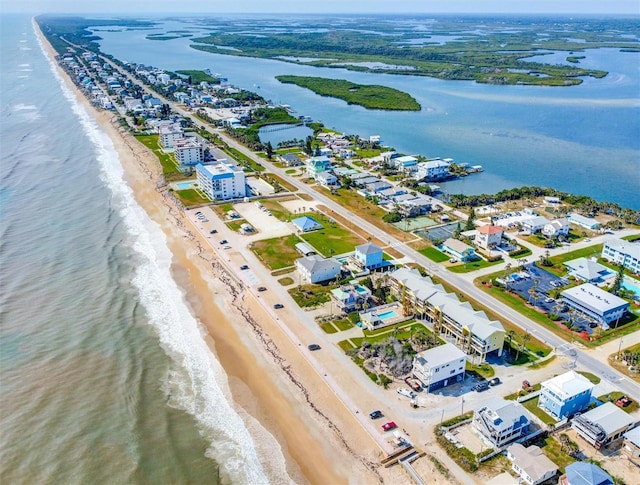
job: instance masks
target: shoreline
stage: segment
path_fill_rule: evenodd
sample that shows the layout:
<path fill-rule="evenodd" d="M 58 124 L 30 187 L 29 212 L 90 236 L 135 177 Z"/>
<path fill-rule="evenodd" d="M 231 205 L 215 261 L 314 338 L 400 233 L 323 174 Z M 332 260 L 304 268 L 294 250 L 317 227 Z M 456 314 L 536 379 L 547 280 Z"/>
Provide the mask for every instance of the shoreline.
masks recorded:
<path fill-rule="evenodd" d="M 233 279 L 213 251 L 190 224 L 185 213 L 168 190 L 155 155 L 114 124 L 112 114 L 96 110 L 70 80 L 54 59 L 55 53 L 34 20 L 35 30 L 58 72 L 83 106 L 110 138 L 118 154 L 127 182 L 133 190 L 137 202 L 162 229 L 167 238 L 167 244 L 173 255 L 172 272 L 191 310 L 208 334 L 205 339 L 210 349 L 219 359 L 227 375 L 235 406 L 248 427 L 254 428 L 247 420 L 245 413 L 258 421 L 278 441 L 287 462 L 287 471 L 292 480 L 313 483 L 370 483 L 383 480 L 373 468 L 377 465 L 352 450 L 370 449 L 369 436 L 343 436 L 334 420 L 344 423 L 353 419 L 327 389 L 326 385 L 292 345 L 257 304 Z M 269 468 L 265 463 L 269 450 L 257 451 L 268 475 Z M 248 324 L 252 331 L 240 336 L 244 328 L 238 324 Z M 245 361 L 245 366 L 237 366 L 237 361 Z"/>

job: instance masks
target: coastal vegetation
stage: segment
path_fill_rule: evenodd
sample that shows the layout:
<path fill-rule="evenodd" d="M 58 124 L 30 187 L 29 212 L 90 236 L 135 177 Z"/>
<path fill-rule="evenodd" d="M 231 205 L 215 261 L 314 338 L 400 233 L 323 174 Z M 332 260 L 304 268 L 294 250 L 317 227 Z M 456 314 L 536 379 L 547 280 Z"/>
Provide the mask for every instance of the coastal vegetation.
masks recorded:
<path fill-rule="evenodd" d="M 640 46 L 637 40 L 621 36 L 620 32 L 637 30 L 631 19 L 617 19 L 605 27 L 588 19 L 567 19 L 532 18 L 524 22 L 517 19 L 503 19 L 498 23 L 478 18 L 458 18 L 454 21 L 445 17 L 431 19 L 429 30 L 416 33 L 415 26 L 410 22 L 405 26 L 393 21 L 379 18 L 354 17 L 348 20 L 341 19 L 340 23 L 323 23 L 314 18 L 312 22 L 299 21 L 296 27 L 285 32 L 278 29 L 266 30 L 257 27 L 252 31 L 261 35 L 251 35 L 245 24 L 229 25 L 224 31 L 193 39 L 192 49 L 226 55 L 267 58 L 310 66 L 337 68 L 357 71 L 434 77 L 449 80 L 472 80 L 480 83 L 564 86 L 580 84 L 585 76 L 600 78 L 606 75 L 605 71 L 580 68 L 575 65 L 545 63 L 542 57 L 556 51 L 583 52 L 587 49 L 612 48 L 637 52 Z M 331 25 L 326 31 L 320 29 L 324 25 Z"/>
<path fill-rule="evenodd" d="M 188 77 L 190 84 L 198 84 L 202 82 L 206 82 L 212 84 L 219 84 L 220 80 L 203 71 L 199 70 L 177 70 L 176 73 Z"/>
<path fill-rule="evenodd" d="M 304 76 L 282 75 L 275 77 L 278 81 L 297 85 L 308 89 L 319 95 L 341 99 L 350 104 L 362 106 L 368 109 L 420 111 L 421 107 L 417 101 L 407 93 L 388 87 L 377 85 L 364 85 L 353 83 L 346 80 Z"/>

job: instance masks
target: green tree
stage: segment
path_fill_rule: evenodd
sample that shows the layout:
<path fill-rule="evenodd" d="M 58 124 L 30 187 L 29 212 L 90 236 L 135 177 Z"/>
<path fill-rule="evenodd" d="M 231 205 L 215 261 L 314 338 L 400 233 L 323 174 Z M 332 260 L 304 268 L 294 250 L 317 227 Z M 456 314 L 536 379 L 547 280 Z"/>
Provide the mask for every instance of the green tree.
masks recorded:
<path fill-rule="evenodd" d="M 269 160 L 270 160 L 273 158 L 274 152 L 271 142 L 267 142 L 265 146 L 266 155 Z"/>
<path fill-rule="evenodd" d="M 618 269 L 615 279 L 609 291 L 617 296 L 622 288 L 622 284 L 624 277 L 624 266 L 621 264 Z"/>
<path fill-rule="evenodd" d="M 475 224 L 474 222 L 476 218 L 476 216 L 474 208 L 471 208 L 465 226 L 465 231 L 469 231 L 475 229 Z"/>
<path fill-rule="evenodd" d="M 313 140 L 311 136 L 307 136 L 306 140 L 305 141 L 305 146 L 304 150 L 305 152 L 308 156 L 312 156 L 313 154 L 312 140 Z"/>

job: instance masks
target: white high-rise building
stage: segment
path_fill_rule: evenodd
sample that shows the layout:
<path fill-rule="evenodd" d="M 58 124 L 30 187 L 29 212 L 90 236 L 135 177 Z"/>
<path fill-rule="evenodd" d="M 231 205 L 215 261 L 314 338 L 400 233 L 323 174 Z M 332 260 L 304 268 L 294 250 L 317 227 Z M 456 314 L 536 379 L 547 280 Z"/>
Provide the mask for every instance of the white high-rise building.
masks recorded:
<path fill-rule="evenodd" d="M 201 190 L 212 200 L 222 200 L 245 197 L 246 195 L 246 189 L 245 174 L 240 168 L 224 159 L 220 159 L 215 162 L 204 164 L 200 163 L 196 165 L 196 171 L 198 183 Z"/>
<path fill-rule="evenodd" d="M 174 154 L 177 161 L 182 165 L 195 165 L 204 161 L 204 149 L 201 141 L 194 137 L 190 137 L 188 138 L 179 138 L 174 141 Z"/>

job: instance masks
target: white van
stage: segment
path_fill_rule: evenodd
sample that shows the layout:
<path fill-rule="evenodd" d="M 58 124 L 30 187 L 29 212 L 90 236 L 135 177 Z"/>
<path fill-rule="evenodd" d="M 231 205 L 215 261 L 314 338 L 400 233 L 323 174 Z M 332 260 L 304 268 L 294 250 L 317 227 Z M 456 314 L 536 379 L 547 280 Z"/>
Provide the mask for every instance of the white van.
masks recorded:
<path fill-rule="evenodd" d="M 409 398 L 413 399 L 415 397 L 415 393 L 412 391 L 406 388 L 401 387 L 396 390 L 397 393 Z"/>

